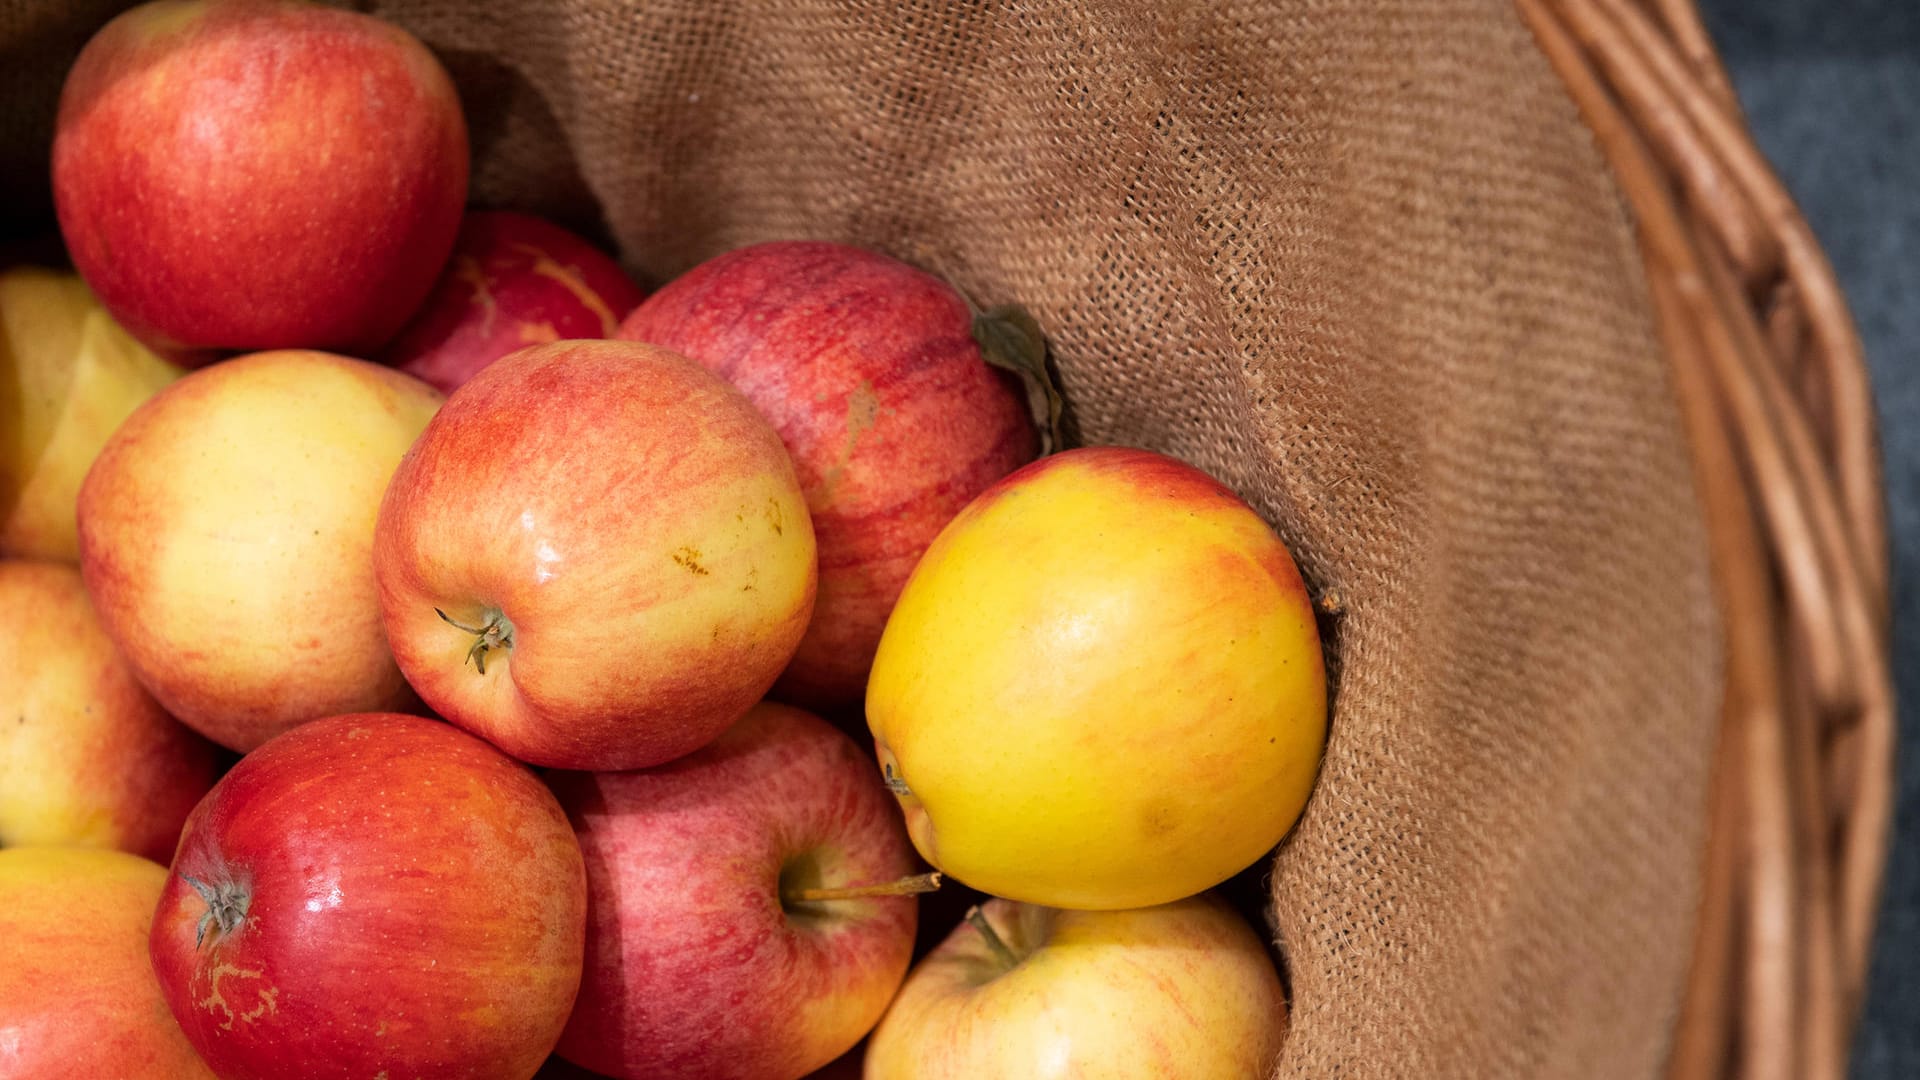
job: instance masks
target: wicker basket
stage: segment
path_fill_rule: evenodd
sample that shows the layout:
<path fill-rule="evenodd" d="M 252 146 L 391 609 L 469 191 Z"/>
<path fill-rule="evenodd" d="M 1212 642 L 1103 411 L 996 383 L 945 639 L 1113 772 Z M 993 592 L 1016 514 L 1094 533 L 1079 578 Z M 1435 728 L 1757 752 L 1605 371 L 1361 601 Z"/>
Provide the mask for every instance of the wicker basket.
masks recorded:
<path fill-rule="evenodd" d="M 1660 330 L 1684 413 L 1706 511 L 1725 631 L 1726 683 L 1711 841 L 1690 987 L 1669 1070 L 1675 1078 L 1739 1077 L 1748 1080 L 1842 1078 L 1867 978 L 1891 815 L 1894 726 L 1889 667 L 1885 526 L 1871 397 L 1859 339 L 1831 270 L 1805 221 L 1749 139 L 1734 93 L 1690 0 L 1516 0 L 1601 143 L 1637 219 Z"/>

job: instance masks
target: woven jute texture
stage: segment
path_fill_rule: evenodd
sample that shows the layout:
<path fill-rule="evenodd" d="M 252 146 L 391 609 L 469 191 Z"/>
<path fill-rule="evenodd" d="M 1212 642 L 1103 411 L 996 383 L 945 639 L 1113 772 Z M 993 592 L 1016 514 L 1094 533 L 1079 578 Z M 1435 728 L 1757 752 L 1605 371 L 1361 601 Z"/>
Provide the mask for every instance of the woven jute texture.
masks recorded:
<path fill-rule="evenodd" d="M 1278 1071 L 1284 1077 L 1639 1077 L 1657 1074 L 1671 1039 L 1694 923 L 1720 671 L 1703 533 L 1677 411 L 1654 339 L 1630 225 L 1590 135 L 1506 0 L 1275 0 L 1225 3 L 671 0 L 396 1 L 367 8 L 411 28 L 438 51 L 462 87 L 475 139 L 474 202 L 541 212 L 613 242 L 631 270 L 657 282 L 725 248 L 775 237 L 820 237 L 876 246 L 950 277 L 980 304 L 1024 303 L 1049 332 L 1080 438 L 1164 449 L 1211 471 L 1246 496 L 1291 543 L 1312 585 L 1344 609 L 1327 624 L 1338 679 L 1330 744 L 1316 795 L 1272 873 L 1272 926 L 1286 954 L 1296 1022 Z M 50 224 L 44 177 L 53 99 L 71 53 L 116 5 L 0 0 L 0 203 L 13 226 Z"/>

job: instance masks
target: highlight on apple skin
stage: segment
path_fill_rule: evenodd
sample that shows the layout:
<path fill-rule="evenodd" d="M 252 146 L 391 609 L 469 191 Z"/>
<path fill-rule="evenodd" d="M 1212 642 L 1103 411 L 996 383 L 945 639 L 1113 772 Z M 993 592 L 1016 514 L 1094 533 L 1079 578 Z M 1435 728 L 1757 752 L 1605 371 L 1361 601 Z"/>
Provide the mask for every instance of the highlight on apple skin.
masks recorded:
<path fill-rule="evenodd" d="M 487 739 L 518 759 L 547 767 L 599 771 L 639 768 L 671 760 L 710 742 L 762 697 L 792 655 L 812 610 L 815 585 L 814 535 L 791 463 L 774 432 L 739 392 L 681 355 L 627 341 L 570 341 L 527 348 L 491 364 L 453 394 L 397 469 L 380 508 L 372 557 L 387 638 L 407 679 L 436 714 Z"/>

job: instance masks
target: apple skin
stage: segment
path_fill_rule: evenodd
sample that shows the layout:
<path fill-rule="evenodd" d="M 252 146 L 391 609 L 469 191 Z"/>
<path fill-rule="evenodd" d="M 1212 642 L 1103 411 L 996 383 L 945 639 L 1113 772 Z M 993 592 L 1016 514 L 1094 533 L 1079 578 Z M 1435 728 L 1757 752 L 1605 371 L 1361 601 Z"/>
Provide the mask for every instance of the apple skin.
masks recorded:
<path fill-rule="evenodd" d="M 869 1041 L 864 1074 L 867 1080 L 1012 1080 L 1125 1080 L 1145 1076 L 1168 1080 L 1270 1076 L 1286 1034 L 1288 1015 L 1282 985 L 1260 939 L 1236 913 L 1212 896 L 1202 895 L 1147 909 L 1090 912 L 1053 909 L 994 898 L 981 911 L 1020 961 L 1009 970 L 997 959 L 978 930 L 965 921 L 914 968 Z"/>
<path fill-rule="evenodd" d="M 59 225 L 76 267 L 122 324 L 163 354 L 199 361 L 211 350 L 318 348 L 363 355 L 387 342 L 426 297 L 452 248 L 466 196 L 469 144 L 454 85 L 432 53 L 408 33 L 376 18 L 328 6 L 283 0 L 162 0 L 130 9 L 104 26 L 81 51 L 63 87 L 51 161 Z"/>
<path fill-rule="evenodd" d="M 110 317 L 81 279 L 72 273 L 24 265 L 0 271 L 0 430 L 11 430 L 0 442 L 0 555 L 78 563 L 76 500 L 84 475 L 110 435 L 135 407 L 184 373 L 139 343 Z"/>
<path fill-rule="evenodd" d="M 1017 471 L 976 499 L 942 531 L 913 573 L 886 627 L 869 684 L 866 713 L 882 766 L 900 777 L 909 833 L 927 861 L 969 886 L 1000 897 L 1071 908 L 1129 908 L 1164 903 L 1218 885 L 1277 845 L 1302 811 L 1318 770 L 1326 732 L 1325 676 L 1314 611 L 1301 578 L 1284 544 L 1242 500 L 1203 472 L 1162 454 L 1122 448 L 1090 448 L 1056 454 Z"/>
<path fill-rule="evenodd" d="M 573 341 L 530 347 L 491 364 L 452 395 L 395 473 L 380 512 L 373 558 L 387 635 L 406 678 L 435 712 L 530 764 L 587 771 L 623 770 L 659 764 L 704 746 L 760 699 L 790 658 L 811 614 L 815 577 L 813 534 L 791 464 L 776 435 L 739 393 L 683 356 L 626 341 Z"/>
<path fill-rule="evenodd" d="M 576 827 L 587 862 L 590 895 L 587 963 L 578 1004 L 557 1049 L 561 1057 L 615 1078 L 674 1077 L 683 1080 L 793 1080 L 833 1060 L 857 1043 L 877 1021 L 906 972 L 913 948 L 917 901 L 911 895 L 815 901 L 789 912 L 781 901 L 782 878 L 800 887 L 835 887 L 892 882 L 918 869 L 897 813 L 867 754 L 847 736 L 811 713 L 763 702 L 708 747 L 655 769 L 615 774 L 558 774 L 549 780 Z"/>
<path fill-rule="evenodd" d="M 140 680 L 170 714 L 222 745 L 244 752 L 298 723 L 342 712 L 396 708 L 413 700 L 384 640 L 372 567 L 373 528 L 380 500 L 395 467 L 442 400 L 433 388 L 383 366 L 323 353 L 287 350 L 243 356 L 191 373 L 142 405 L 114 433 L 87 476 L 78 501 L 82 571 L 103 625 Z"/>
<path fill-rule="evenodd" d="M 97 1080 L 108 1077 L 212 1080 L 213 1075 L 189 1044 L 160 995 L 144 943 L 168 873 L 163 866 L 131 854 L 109 850 L 63 847 L 11 847 L 0 850 L 0 1015 L 0 1075 L 35 1080 Z"/>
<path fill-rule="evenodd" d="M 383 360 L 449 394 L 489 363 L 526 346 L 563 340 L 613 337 L 620 320 L 646 296 L 613 259 L 569 231 L 538 218 L 507 211 L 479 211 L 466 215 L 448 266 L 426 303 L 385 352 Z"/>
<path fill-rule="evenodd" d="M 782 241 L 748 246 L 713 258 L 664 286 L 627 317 L 618 335 L 683 352 L 739 387 L 776 428 L 795 462 L 819 544 L 819 585 L 813 622 L 773 694 L 808 707 L 831 710 L 858 704 L 886 618 L 914 564 L 942 526 L 975 495 L 1034 456 L 1037 444 L 1022 393 L 1013 377 L 987 365 L 973 336 L 968 303 L 948 283 L 881 253 L 833 243 Z"/>
<path fill-rule="evenodd" d="M 585 867 L 563 811 L 538 778 L 482 741 L 437 721 L 398 714 L 362 714 L 318 720 L 282 735 L 242 759 L 192 813 L 158 904 L 150 941 L 153 965 L 169 1007 L 199 1054 L 224 1078 L 426 1076 L 527 1080 L 558 1039 L 579 985 L 586 914 Z M 189 878 L 214 891 L 233 890 L 229 918 L 208 918 L 203 942 L 196 941 L 210 906 Z"/>
<path fill-rule="evenodd" d="M 0 625 L 0 687 L 6 687 L 7 701 L 0 716 L 0 846 L 61 845 L 116 848 L 162 862 L 170 858 L 187 815 L 216 780 L 219 763 L 214 746 L 167 715 L 137 681 L 98 623 L 77 569 L 59 563 L 0 560 L 0 609 L 9 615 Z"/>

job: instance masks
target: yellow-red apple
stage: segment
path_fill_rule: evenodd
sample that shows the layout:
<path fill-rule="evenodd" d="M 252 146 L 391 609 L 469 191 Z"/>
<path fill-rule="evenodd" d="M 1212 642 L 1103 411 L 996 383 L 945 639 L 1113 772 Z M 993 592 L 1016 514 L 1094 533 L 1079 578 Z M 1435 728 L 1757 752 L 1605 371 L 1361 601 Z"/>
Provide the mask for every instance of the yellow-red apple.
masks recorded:
<path fill-rule="evenodd" d="M 537 777 L 480 740 L 437 721 L 392 713 L 325 718 L 284 734 L 246 756 L 218 783 L 189 819 L 153 920 L 149 949 L 163 995 L 190 1042 L 223 1078 L 424 1076 L 527 1080 L 551 1052 L 580 985 L 587 887 L 580 850 L 562 808 Z"/>
<path fill-rule="evenodd" d="M 761 697 L 794 652 L 811 612 L 815 578 L 813 533 L 791 464 L 776 434 L 737 391 L 683 356 L 626 341 L 572 341 L 528 348 L 489 365 L 453 394 L 396 471 L 380 511 L 374 557 L 388 639 L 407 678 L 433 711 L 533 764 L 591 771 L 631 769 L 671 760 L 711 741 Z"/>
<path fill-rule="evenodd" d="M 122 13 L 93 36 L 76 60 L 62 91 L 52 154 L 53 186 L 60 227 L 77 269 L 129 331 L 169 355 L 298 347 L 365 353 L 389 340 L 425 298 L 451 249 L 465 200 L 468 171 L 467 131 L 453 84 L 431 52 L 408 32 L 368 15 L 298 0 L 155 0 Z"/>
<path fill-rule="evenodd" d="M 392 708 L 411 699 L 382 631 L 372 563 L 374 522 L 389 477 L 442 399 L 430 386 L 383 366 L 324 353 L 290 350 L 249 355 L 196 371 L 155 396 L 129 416 L 103 449 L 80 491 L 79 518 L 83 574 L 103 625 L 142 683 L 173 716 L 223 745 L 245 752 L 297 723 L 341 712 Z"/>
<path fill-rule="evenodd" d="M 1037 446 L 1022 394 L 1012 376 L 989 367 L 972 335 L 968 303 L 945 281 L 877 252 L 826 242 L 771 242 L 731 251 L 694 268 L 647 299 L 624 322 L 618 335 L 682 352 L 738 386 L 775 427 L 792 455 L 817 533 L 820 581 L 812 624 L 774 692 L 780 698 L 825 710 L 858 703 L 887 616 L 914 564 L 943 525 L 979 492 L 1032 457 Z"/>
<path fill-rule="evenodd" d="M 83 477 L 109 436 L 134 408 L 183 373 L 134 339 L 112 319 L 77 274 L 21 264 L 0 272 L 0 433 L 0 555 L 78 562 L 76 499 Z"/>
<path fill-rule="evenodd" d="M 0 1075 L 25 1080 L 100 1080 L 104 1078 L 164 1078 L 168 1080 L 212 1080 L 213 1075 L 187 1041 L 160 994 L 145 942 L 168 873 L 163 866 L 123 852 L 82 848 L 22 847 L 0 850 Z"/>
<path fill-rule="evenodd" d="M 1189 1080 L 1270 1076 L 1285 1036 L 1288 1014 L 1280 980 L 1257 934 L 1225 904 L 1204 894 L 1154 908 L 1094 912 L 1061 910 L 991 899 L 914 968 L 869 1041 L 865 1062 L 866 1080 L 978 1080 L 992 1076 L 1025 1080 Z"/>
<path fill-rule="evenodd" d="M 586 964 L 581 993 L 557 1053 L 594 1071 L 621 1078 L 795 1080 L 842 1055 L 873 1027 L 906 973 L 914 942 L 915 900 L 911 895 L 858 895 L 864 886 L 894 887 L 917 867 L 897 811 L 864 750 L 823 720 L 788 706 L 763 702 L 708 747 L 655 769 L 610 774 L 558 773 L 550 781 L 574 824 L 586 859 L 590 894 Z"/>
<path fill-rule="evenodd" d="M 915 569 L 884 631 L 868 688 L 867 715 L 880 759 L 905 808 L 910 833 L 922 856 L 963 883 L 999 897 L 1073 908 L 1139 908 L 1188 896 L 1223 882 L 1277 844 L 1302 811 L 1318 769 L 1326 731 L 1325 678 L 1316 620 L 1303 582 L 1283 542 L 1241 499 L 1202 471 L 1163 455 L 1132 449 L 1096 448 L 1059 453 L 1021 469 L 978 497 L 944 529 Z"/>
<path fill-rule="evenodd" d="M 0 686 L 5 688 L 4 706 L 0 706 L 0 846 L 59 845 L 117 848 L 159 861 L 170 859 L 185 818 L 215 780 L 218 764 L 214 746 L 167 715 L 137 681 L 98 623 L 77 569 L 59 563 L 0 560 L 0 610 L 9 613 L 0 624 Z"/>
<path fill-rule="evenodd" d="M 463 223 L 449 265 L 421 310 L 386 350 L 385 361 L 449 393 L 490 362 L 526 346 L 562 340 L 608 338 L 645 294 L 610 257 L 567 230 L 533 216 L 502 211 L 469 212 Z"/>

